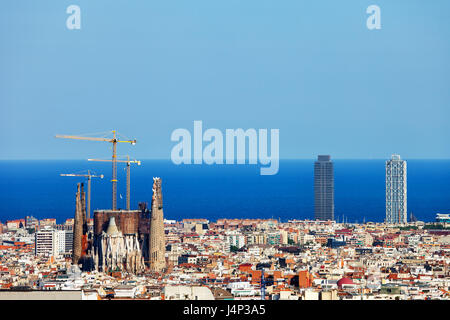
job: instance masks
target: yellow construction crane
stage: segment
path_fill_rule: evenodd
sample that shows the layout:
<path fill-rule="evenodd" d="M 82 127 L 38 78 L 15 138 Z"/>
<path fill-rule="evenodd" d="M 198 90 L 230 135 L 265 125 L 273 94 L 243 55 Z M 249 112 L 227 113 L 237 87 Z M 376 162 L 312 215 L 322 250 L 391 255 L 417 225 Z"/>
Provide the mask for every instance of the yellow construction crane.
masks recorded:
<path fill-rule="evenodd" d="M 127 210 L 130 210 L 130 178 L 131 174 L 130 169 L 130 164 L 133 163 L 134 163 L 140 166 L 141 165 L 141 161 L 137 160 L 130 160 L 130 158 L 127 154 L 127 160 L 116 160 L 116 162 L 125 163 L 127 164 L 126 171 L 127 169 L 127 187 L 126 202 Z M 88 161 L 95 161 L 106 162 L 110 162 L 113 160 L 95 159 L 88 159 Z"/>
<path fill-rule="evenodd" d="M 89 137 L 85 136 L 59 135 L 54 136 L 57 138 L 74 139 L 81 140 L 96 141 L 100 141 L 109 142 L 113 144 L 112 165 L 112 210 L 116 210 L 117 208 L 117 157 L 116 155 L 117 143 L 129 143 L 135 146 L 136 142 L 136 139 L 132 140 L 118 140 L 116 136 L 116 131 L 114 130 L 112 131 L 113 137 L 111 138 Z"/>
<path fill-rule="evenodd" d="M 87 170 L 87 174 L 60 174 L 60 176 L 80 177 L 87 177 L 88 181 L 88 190 L 87 209 L 87 218 L 89 222 L 90 217 L 90 213 L 91 191 L 91 178 L 98 177 L 102 179 L 104 178 L 103 174 L 101 175 L 97 175 L 91 174 L 89 170 Z"/>

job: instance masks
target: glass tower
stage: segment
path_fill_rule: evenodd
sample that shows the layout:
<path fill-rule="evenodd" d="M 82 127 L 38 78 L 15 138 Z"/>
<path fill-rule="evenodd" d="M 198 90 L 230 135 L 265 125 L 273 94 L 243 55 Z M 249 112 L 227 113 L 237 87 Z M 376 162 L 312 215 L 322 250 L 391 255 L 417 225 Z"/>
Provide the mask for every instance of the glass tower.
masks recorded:
<path fill-rule="evenodd" d="M 407 168 L 405 160 L 401 160 L 399 155 L 393 154 L 390 160 L 386 161 L 386 223 L 393 224 L 400 224 L 407 223 Z"/>
<path fill-rule="evenodd" d="M 317 160 L 314 165 L 314 184 L 315 206 L 315 220 L 334 220 L 334 177 L 333 164 L 331 160 L 329 155 L 319 155 Z"/>

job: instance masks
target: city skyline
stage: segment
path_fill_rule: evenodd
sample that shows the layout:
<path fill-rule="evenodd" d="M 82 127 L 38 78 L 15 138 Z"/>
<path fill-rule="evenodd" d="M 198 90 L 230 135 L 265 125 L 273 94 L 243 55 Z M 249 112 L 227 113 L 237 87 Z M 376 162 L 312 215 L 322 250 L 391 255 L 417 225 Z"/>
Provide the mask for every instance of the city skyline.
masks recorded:
<path fill-rule="evenodd" d="M 138 315 L 137 309 L 124 307 L 127 301 L 145 301 L 143 314 L 155 314 L 159 306 L 165 318 L 289 318 L 314 299 L 326 307 L 328 301 L 408 301 L 409 306 L 388 315 L 401 318 L 419 300 L 450 300 L 450 87 L 450 0 L 354 0 L 350 1 L 246 0 L 149 1 L 73 0 L 2 0 L 0 6 L 0 300 L 49 300 L 49 307 L 40 311 L 53 311 L 55 300 L 113 300 L 100 317 L 122 311 Z M 346 302 L 322 309 L 331 314 L 350 313 Z M 324 313 L 312 303 L 313 312 Z"/>
<path fill-rule="evenodd" d="M 400 225 L 382 223 L 348 224 L 326 221 L 295 220 L 283 223 L 273 219 L 221 219 L 213 223 L 206 219 L 184 219 L 180 221 L 165 221 L 164 226 L 167 248 L 165 259 L 168 267 L 163 273 L 144 268 L 139 262 L 140 250 L 129 240 L 135 235 L 126 230 L 134 227 L 125 221 L 116 225 L 114 216 L 110 216 L 108 226 L 102 237 L 106 237 L 108 253 L 104 258 L 109 268 L 85 273 L 82 267 L 71 263 L 71 234 L 74 229 L 75 220 L 68 220 L 62 225 L 51 219 L 36 221 L 29 219 L 23 225 L 17 221 L 9 223 L 7 230 L 0 230 L 2 279 L 1 284 L 10 290 L 1 290 L 0 299 L 8 298 L 10 294 L 25 300 L 36 296 L 38 292 L 43 300 L 53 297 L 87 300 L 119 299 L 178 300 L 247 300 L 312 300 L 426 300 L 433 299 L 446 300 L 450 298 L 447 291 L 449 271 L 446 267 L 450 230 L 450 214 L 437 214 L 434 223 L 417 222 Z M 105 224 L 98 220 L 89 222 L 89 230 L 94 230 Z M 262 285 L 265 278 L 268 285 Z M 270 288 L 272 282 L 278 283 Z M 12 267 L 15 272 L 10 276 Z"/>

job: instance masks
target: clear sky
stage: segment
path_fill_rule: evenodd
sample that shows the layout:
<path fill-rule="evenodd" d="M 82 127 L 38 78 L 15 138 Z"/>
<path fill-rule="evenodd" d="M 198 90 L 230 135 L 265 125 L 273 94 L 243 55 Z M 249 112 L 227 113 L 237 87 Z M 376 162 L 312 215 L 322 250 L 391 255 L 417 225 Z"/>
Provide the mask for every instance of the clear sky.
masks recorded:
<path fill-rule="evenodd" d="M 331 154 L 333 158 L 389 158 L 391 153 L 399 153 L 404 158 L 450 158 L 450 0 L 350 0 L 346 1 L 324 0 L 145 0 L 140 1 L 70 0 L 1 0 L 0 9 L 0 159 L 79 159 L 110 156 L 110 146 L 100 142 L 73 141 L 53 138 L 55 134 L 82 134 L 116 129 L 124 135 L 139 140 L 136 146 L 119 146 L 119 154 L 130 154 L 138 158 L 168 158 L 175 143 L 170 141 L 171 132 L 179 127 L 193 131 L 193 120 L 202 120 L 204 128 L 266 128 L 280 129 L 280 158 L 314 158 L 318 154 Z M 81 7 L 81 30 L 68 30 L 66 9 L 71 3 Z M 366 8 L 374 3 L 381 8 L 381 30 L 368 30 Z"/>

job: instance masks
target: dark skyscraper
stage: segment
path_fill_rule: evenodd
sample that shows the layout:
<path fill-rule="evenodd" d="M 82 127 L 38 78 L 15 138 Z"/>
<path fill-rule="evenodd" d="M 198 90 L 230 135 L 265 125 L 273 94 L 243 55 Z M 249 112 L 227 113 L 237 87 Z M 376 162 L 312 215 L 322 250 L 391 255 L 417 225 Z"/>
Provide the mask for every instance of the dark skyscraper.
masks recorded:
<path fill-rule="evenodd" d="M 407 168 L 406 161 L 401 159 L 399 155 L 393 154 L 391 159 L 386 162 L 386 222 L 390 224 L 403 224 L 407 223 Z"/>
<path fill-rule="evenodd" d="M 319 155 L 318 159 L 315 163 L 314 168 L 314 184 L 315 206 L 315 219 L 322 220 L 334 220 L 334 177 L 333 164 L 331 160 L 329 155 Z"/>

